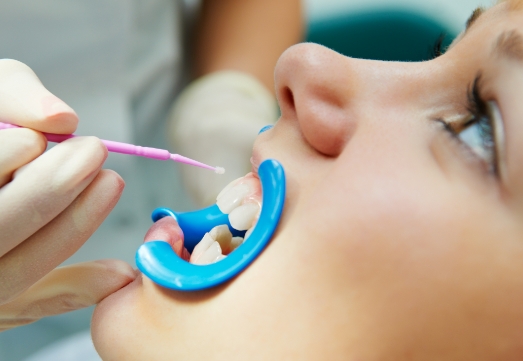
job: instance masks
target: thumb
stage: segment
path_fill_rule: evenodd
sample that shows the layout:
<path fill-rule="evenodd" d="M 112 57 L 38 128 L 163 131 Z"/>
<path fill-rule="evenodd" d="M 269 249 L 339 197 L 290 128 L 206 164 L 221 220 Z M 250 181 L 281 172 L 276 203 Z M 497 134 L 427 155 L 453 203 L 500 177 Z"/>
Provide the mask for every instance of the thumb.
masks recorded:
<path fill-rule="evenodd" d="M 51 272 L 32 286 L 19 296 L 8 303 L 0 306 L 0 331 L 27 324 L 38 320 L 43 317 L 59 314 L 91 306 L 123 287 L 135 279 L 137 274 L 128 263 L 117 260 L 100 260 L 96 261 L 86 262 L 58 268 Z"/>
<path fill-rule="evenodd" d="M 74 110 L 47 90 L 42 84 L 34 72 L 26 65 L 15 60 L 7 59 L 0 59 L 0 121 L 17 125 L 48 133 L 69 134 L 75 132 L 78 122 L 78 118 Z"/>

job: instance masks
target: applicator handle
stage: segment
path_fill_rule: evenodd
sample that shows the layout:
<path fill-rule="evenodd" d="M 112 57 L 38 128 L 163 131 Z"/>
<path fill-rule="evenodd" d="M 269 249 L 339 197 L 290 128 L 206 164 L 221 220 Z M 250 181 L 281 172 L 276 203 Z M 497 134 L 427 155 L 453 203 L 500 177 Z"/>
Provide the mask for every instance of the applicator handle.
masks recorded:
<path fill-rule="evenodd" d="M 218 167 L 213 167 L 205 164 L 177 154 L 172 154 L 167 150 L 148 147 L 144 147 L 126 143 L 100 139 L 102 141 L 110 152 L 140 156 L 153 159 L 162 160 L 167 160 L 171 159 L 174 161 L 199 167 L 212 170 L 219 174 L 223 174 L 223 169 Z M 57 134 L 47 133 L 43 133 L 48 141 L 59 143 L 71 138 L 77 137 L 73 134 Z M 19 126 L 0 122 L 0 130 L 4 129 L 23 128 Z"/>

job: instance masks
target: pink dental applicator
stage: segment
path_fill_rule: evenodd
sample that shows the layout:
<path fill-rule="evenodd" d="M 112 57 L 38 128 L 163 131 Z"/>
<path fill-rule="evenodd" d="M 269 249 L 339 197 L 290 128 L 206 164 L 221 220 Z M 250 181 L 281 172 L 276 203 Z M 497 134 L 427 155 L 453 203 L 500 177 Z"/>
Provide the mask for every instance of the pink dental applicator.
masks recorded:
<path fill-rule="evenodd" d="M 148 147 L 143 147 L 135 145 L 107 140 L 101 140 L 110 152 L 133 155 L 160 160 L 168 160 L 170 159 L 174 161 L 199 167 L 215 171 L 218 174 L 222 174 L 226 171 L 221 167 L 213 167 L 205 164 L 177 154 L 172 154 L 166 150 Z M 43 133 L 47 140 L 53 142 L 58 143 L 77 136 L 73 134 L 59 134 Z M 0 122 L 0 129 L 21 128 L 20 126 Z"/>

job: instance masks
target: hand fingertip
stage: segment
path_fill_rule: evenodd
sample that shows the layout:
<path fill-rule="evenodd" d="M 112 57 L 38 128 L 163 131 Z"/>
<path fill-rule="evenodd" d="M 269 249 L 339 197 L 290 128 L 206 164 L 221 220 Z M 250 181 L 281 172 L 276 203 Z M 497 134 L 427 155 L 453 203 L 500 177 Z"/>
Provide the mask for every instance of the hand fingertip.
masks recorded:
<path fill-rule="evenodd" d="M 75 111 L 59 98 L 51 94 L 43 97 L 41 100 L 42 111 L 48 123 L 50 123 L 49 127 L 52 128 L 52 133 L 61 134 L 73 134 L 77 127 L 79 119 Z"/>
<path fill-rule="evenodd" d="M 102 260 L 95 261 L 103 265 L 106 269 L 112 273 L 119 275 L 123 275 L 126 279 L 126 281 L 132 281 L 137 277 L 138 273 L 132 266 L 125 262 L 120 260 L 114 259 L 106 259 Z"/>
<path fill-rule="evenodd" d="M 108 169 L 102 169 L 99 174 L 100 177 L 107 177 L 112 181 L 115 188 L 119 193 L 120 194 L 122 193 L 125 187 L 125 182 L 123 178 L 116 172 L 114 170 Z"/>

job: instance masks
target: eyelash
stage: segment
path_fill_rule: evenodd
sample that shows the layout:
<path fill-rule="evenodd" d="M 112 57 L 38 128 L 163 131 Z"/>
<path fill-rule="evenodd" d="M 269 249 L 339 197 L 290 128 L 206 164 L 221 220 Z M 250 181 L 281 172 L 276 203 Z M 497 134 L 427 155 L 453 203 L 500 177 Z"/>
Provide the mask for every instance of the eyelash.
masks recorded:
<path fill-rule="evenodd" d="M 450 133 L 451 137 L 468 155 L 472 155 L 475 160 L 487 165 L 488 171 L 494 175 L 498 175 L 498 168 L 496 156 L 496 146 L 495 142 L 493 120 L 488 108 L 487 103 L 481 95 L 481 74 L 478 74 L 469 88 L 467 92 L 467 108 L 470 114 L 470 118 L 466 121 L 458 125 L 462 130 L 458 132 L 450 123 L 441 120 L 445 130 Z M 493 159 L 489 162 L 483 159 L 466 144 L 459 136 L 462 131 L 470 127 L 475 125 L 479 126 L 480 137 L 482 141 L 482 145 L 490 151 L 493 155 Z"/>
<path fill-rule="evenodd" d="M 430 50 L 431 54 L 431 59 L 435 59 L 444 54 L 443 45 L 446 35 L 445 33 L 442 33 L 436 40 L 433 46 Z"/>

